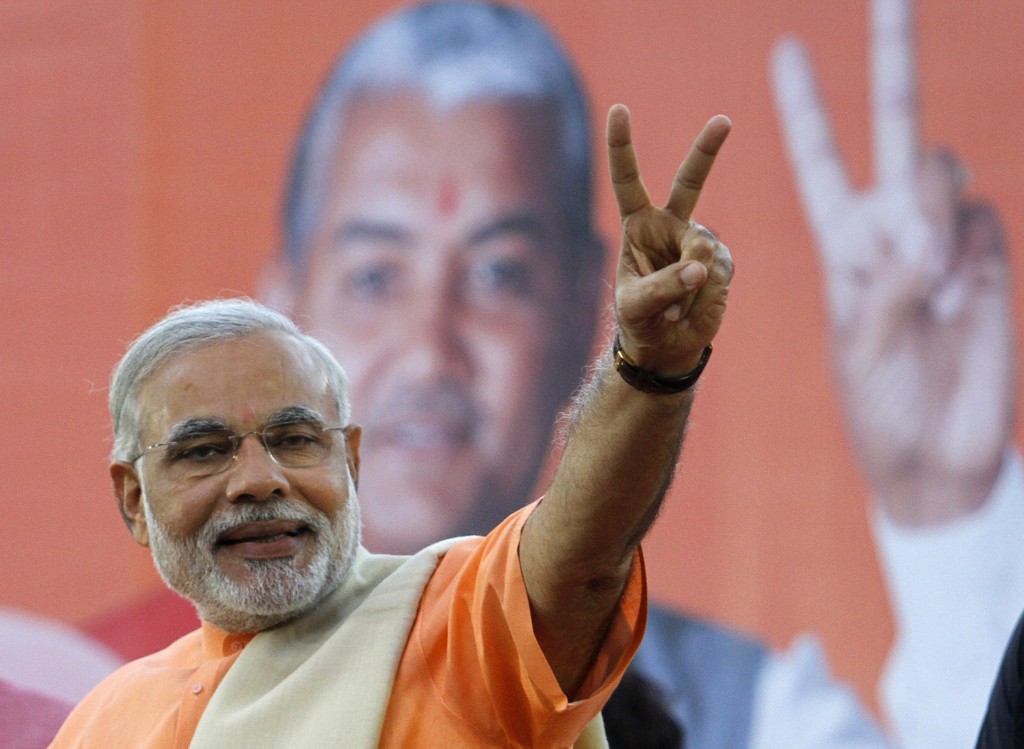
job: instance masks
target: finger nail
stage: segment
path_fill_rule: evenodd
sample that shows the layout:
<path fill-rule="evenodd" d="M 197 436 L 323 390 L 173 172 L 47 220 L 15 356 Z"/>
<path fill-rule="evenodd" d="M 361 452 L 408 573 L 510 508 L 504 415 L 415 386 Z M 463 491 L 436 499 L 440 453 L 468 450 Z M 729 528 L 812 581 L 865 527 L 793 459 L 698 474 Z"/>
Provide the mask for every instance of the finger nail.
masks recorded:
<path fill-rule="evenodd" d="M 678 304 L 672 304 L 664 310 L 663 314 L 666 319 L 673 322 L 679 320 L 681 313 L 681 306 Z"/>
<path fill-rule="evenodd" d="M 703 267 L 700 263 L 690 263 L 683 267 L 679 272 L 679 276 L 684 286 L 687 290 L 691 290 L 697 287 L 703 282 L 705 275 Z"/>

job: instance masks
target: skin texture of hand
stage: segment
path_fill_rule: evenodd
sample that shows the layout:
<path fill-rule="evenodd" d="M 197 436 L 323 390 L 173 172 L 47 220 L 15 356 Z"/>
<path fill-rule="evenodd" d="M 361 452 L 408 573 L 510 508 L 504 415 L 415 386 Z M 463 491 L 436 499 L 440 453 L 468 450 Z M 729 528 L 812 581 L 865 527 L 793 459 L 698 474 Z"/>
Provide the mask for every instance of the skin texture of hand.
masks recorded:
<path fill-rule="evenodd" d="M 781 40 L 774 51 L 773 70 L 777 110 L 805 211 L 818 246 L 829 299 L 834 361 L 841 400 L 855 449 L 873 491 L 890 518 L 903 525 L 919 527 L 947 522 L 980 508 L 990 494 L 1010 440 L 1015 406 L 1015 351 L 1006 247 L 999 217 L 990 205 L 964 197 L 965 171 L 951 152 L 922 149 L 919 140 L 911 0 L 872 0 L 872 116 L 876 183 L 863 191 L 854 190 L 842 164 L 806 51 L 796 40 Z"/>
<path fill-rule="evenodd" d="M 637 547 L 653 521 L 673 477 L 692 397 L 692 390 L 670 395 L 639 392 L 626 383 L 605 356 L 575 401 L 566 447 L 549 489 L 525 525 L 519 552 L 537 638 L 565 694 L 574 697 L 590 668 L 630 574 Z M 622 347 L 639 365 L 666 377 L 690 371 L 721 325 L 733 265 L 728 250 L 708 232 L 690 221 L 690 215 L 716 155 L 731 127 L 726 117 L 711 118 L 678 171 L 666 208 L 653 207 L 642 184 L 631 142 L 628 110 L 618 105 L 609 112 L 608 139 L 610 172 L 622 219 L 623 239 L 616 282 L 615 305 Z"/>

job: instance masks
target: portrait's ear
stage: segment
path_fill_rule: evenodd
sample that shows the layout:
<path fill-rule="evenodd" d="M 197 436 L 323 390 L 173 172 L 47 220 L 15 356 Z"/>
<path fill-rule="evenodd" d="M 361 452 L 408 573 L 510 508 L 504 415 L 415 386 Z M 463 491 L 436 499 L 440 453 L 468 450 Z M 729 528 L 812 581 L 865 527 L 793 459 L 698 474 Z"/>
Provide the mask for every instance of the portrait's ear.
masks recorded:
<path fill-rule="evenodd" d="M 296 297 L 291 271 L 287 262 L 279 253 L 265 265 L 258 284 L 258 293 L 260 300 L 269 307 L 290 316 L 295 311 Z"/>
<path fill-rule="evenodd" d="M 600 315 L 605 308 L 606 300 L 603 295 L 612 287 L 605 279 L 613 277 L 614 269 L 606 269 L 607 249 L 605 242 L 599 236 L 593 236 L 581 257 L 579 269 L 576 304 L 582 319 L 578 321 L 585 326 L 589 335 L 589 339 L 592 344 L 599 324 Z"/>
<path fill-rule="evenodd" d="M 590 361 L 602 315 L 608 300 L 604 297 L 610 286 L 605 280 L 606 247 L 602 240 L 595 236 L 578 256 L 578 260 L 572 271 L 572 285 L 566 299 L 568 303 L 566 315 L 560 328 L 565 335 L 559 346 L 564 364 L 562 371 L 564 381 L 563 386 L 566 399 L 578 387 L 582 371 L 586 368 Z"/>
<path fill-rule="evenodd" d="M 118 503 L 119 510 L 126 524 L 136 541 L 141 545 L 149 546 L 148 529 L 142 503 L 142 489 L 139 475 L 133 464 L 122 462 L 115 462 L 110 465 L 110 472 L 114 493 Z"/>

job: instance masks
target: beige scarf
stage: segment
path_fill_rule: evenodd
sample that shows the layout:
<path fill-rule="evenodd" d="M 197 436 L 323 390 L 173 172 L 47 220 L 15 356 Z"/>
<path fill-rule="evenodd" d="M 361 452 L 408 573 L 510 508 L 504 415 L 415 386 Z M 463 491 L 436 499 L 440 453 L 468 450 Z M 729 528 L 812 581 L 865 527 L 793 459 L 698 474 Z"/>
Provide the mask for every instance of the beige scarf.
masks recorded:
<path fill-rule="evenodd" d="M 190 749 L 376 749 L 396 672 L 410 632 L 422 592 L 442 556 L 452 544 L 451 540 L 432 545 L 412 557 L 372 555 L 360 548 L 347 579 L 327 601 L 310 614 L 288 624 L 263 632 L 251 641 L 216 690 L 197 727 Z M 600 716 L 590 723 L 574 746 L 578 749 L 608 749 Z"/>

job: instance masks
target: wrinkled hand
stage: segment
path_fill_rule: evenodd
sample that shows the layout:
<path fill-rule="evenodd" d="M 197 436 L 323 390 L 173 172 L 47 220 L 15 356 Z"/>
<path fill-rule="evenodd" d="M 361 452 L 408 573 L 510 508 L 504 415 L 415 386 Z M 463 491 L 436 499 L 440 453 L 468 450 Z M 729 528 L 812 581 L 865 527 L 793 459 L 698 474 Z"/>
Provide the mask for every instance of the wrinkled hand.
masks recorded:
<path fill-rule="evenodd" d="M 640 366 L 659 375 L 673 377 L 692 371 L 705 347 L 712 341 L 723 319 L 733 266 L 729 250 L 704 227 L 689 220 L 716 156 L 732 125 L 727 118 L 720 115 L 709 120 L 676 173 L 668 201 L 663 209 L 653 206 L 642 182 L 631 138 L 629 111 L 619 104 L 609 111 L 607 133 L 610 172 L 622 223 L 622 243 L 616 276 L 615 307 L 622 349 Z"/>
<path fill-rule="evenodd" d="M 1014 349 L 1006 252 L 999 218 L 989 205 L 970 202 L 963 196 L 964 170 L 952 154 L 942 151 L 920 153 L 910 0 L 874 0 L 872 7 L 872 96 L 876 184 L 860 193 L 853 190 L 839 156 L 805 50 L 795 40 L 780 41 L 774 53 L 774 83 L 778 112 L 809 223 L 816 237 L 828 291 L 838 383 L 854 444 L 873 490 L 893 519 L 912 526 L 952 519 L 982 505 L 990 492 L 1011 436 L 1014 405 Z"/>

